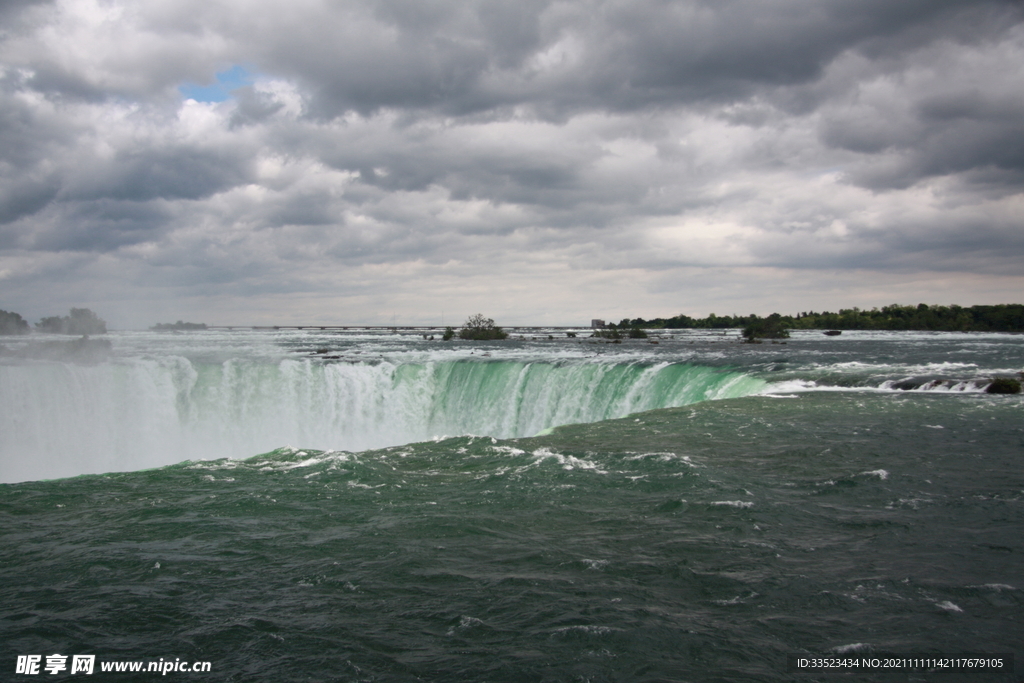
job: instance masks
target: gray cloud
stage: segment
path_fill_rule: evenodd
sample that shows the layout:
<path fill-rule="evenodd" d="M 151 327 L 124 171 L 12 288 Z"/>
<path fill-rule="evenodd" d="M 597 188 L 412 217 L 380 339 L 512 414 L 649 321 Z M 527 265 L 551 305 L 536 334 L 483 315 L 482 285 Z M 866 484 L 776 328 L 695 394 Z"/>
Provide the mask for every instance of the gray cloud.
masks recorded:
<path fill-rule="evenodd" d="M 214 311 L 268 316 L 269 301 L 289 301 L 284 315 L 313 315 L 330 300 L 350 301 L 363 321 L 372 321 L 383 301 L 406 302 L 409 317 L 434 307 L 429 294 L 476 309 L 484 293 L 524 318 L 576 316 L 592 295 L 624 314 L 699 313 L 717 297 L 733 299 L 743 286 L 694 288 L 701 272 L 758 282 L 775 272 L 780 309 L 806 307 L 801 297 L 838 271 L 970 283 L 947 291 L 962 297 L 1014 298 L 1024 231 L 1019 209 L 1024 181 L 1024 75 L 1010 65 L 1024 63 L 1024 14 L 1018 2 L 991 0 L 711 2 L 408 0 L 281 6 L 271 2 L 62 3 L 0 4 L 0 285 L 3 308 L 40 316 L 95 300 L 136 312 L 113 325 L 150 325 L 137 317 L 182 301 Z M 210 83 L 234 64 L 248 69 L 251 84 L 233 89 L 225 102 L 185 102 L 179 86 Z M 505 281 L 516 296 L 502 294 L 492 278 Z M 633 284 L 605 289 L 608 277 Z"/>
<path fill-rule="evenodd" d="M 77 200 L 106 198 L 126 200 L 145 201 L 157 198 L 194 200 L 207 197 L 245 182 L 248 176 L 246 159 L 232 150 L 212 149 L 182 145 L 167 148 L 131 149 L 120 150 L 109 160 L 94 160 L 88 173 L 82 173 L 66 186 L 65 194 Z"/>
<path fill-rule="evenodd" d="M 251 85 L 235 90 L 232 94 L 236 97 L 237 107 L 231 118 L 231 127 L 256 124 L 265 121 L 283 108 L 284 104 L 267 93 L 256 91 Z"/>

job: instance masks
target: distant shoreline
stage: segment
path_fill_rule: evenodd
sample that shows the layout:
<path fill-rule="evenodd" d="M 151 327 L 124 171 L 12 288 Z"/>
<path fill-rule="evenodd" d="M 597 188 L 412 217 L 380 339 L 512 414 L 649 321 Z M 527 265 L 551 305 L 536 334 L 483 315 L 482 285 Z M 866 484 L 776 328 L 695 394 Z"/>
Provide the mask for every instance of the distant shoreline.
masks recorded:
<path fill-rule="evenodd" d="M 625 318 L 618 323 L 608 323 L 600 329 L 699 329 L 714 330 L 741 329 L 763 320 L 777 320 L 780 327 L 792 330 L 852 330 L 907 331 L 996 332 L 1024 332 L 1024 304 L 977 305 L 972 307 L 927 305 L 905 306 L 895 304 L 878 309 L 864 310 L 857 308 L 841 309 L 837 312 L 803 312 L 794 316 L 775 313 L 768 316 L 718 316 L 713 313 L 705 318 L 692 318 L 682 314 L 669 318 Z M 210 325 L 207 329 L 300 330 L 306 329 L 333 330 L 363 329 L 368 330 L 398 330 L 423 331 L 443 329 L 444 325 L 252 325 L 216 326 Z M 504 325 L 509 330 L 568 330 L 593 329 L 586 325 Z"/>
<path fill-rule="evenodd" d="M 894 304 L 880 309 L 863 310 L 858 308 L 840 309 L 838 313 L 827 312 L 803 312 L 791 317 L 776 313 L 763 317 L 755 315 L 743 316 L 717 316 L 713 313 L 705 318 L 695 319 L 685 315 L 647 320 L 640 318 L 624 319 L 617 325 L 618 329 L 637 327 L 645 329 L 720 329 L 743 328 L 763 320 L 775 320 L 785 329 L 907 331 L 998 332 L 1024 332 L 1024 304 L 979 305 L 968 307 L 926 305 L 906 306 Z"/>
<path fill-rule="evenodd" d="M 718 316 L 713 313 L 704 318 L 695 318 L 682 314 L 667 318 L 624 318 L 618 323 L 606 323 L 602 328 L 621 329 L 641 328 L 646 330 L 696 329 L 715 330 L 742 329 L 759 321 L 776 319 L 781 327 L 791 330 L 845 330 L 987 332 L 1024 332 L 1024 304 L 977 305 L 968 307 L 919 304 L 915 306 L 893 305 L 865 310 L 857 308 L 841 309 L 837 312 L 804 312 L 794 315 L 772 314 L 764 317 L 754 314 L 743 316 Z M 429 325 L 300 324 L 286 325 L 212 325 L 179 321 L 175 323 L 158 323 L 146 330 L 126 329 L 121 331 L 149 331 L 164 332 L 218 330 L 379 330 L 434 331 L 445 329 L 443 324 Z M 577 330 L 594 329 L 592 325 L 505 325 L 506 329 L 535 331 L 546 330 Z M 16 314 L 0 311 L 20 325 L 10 324 L 10 330 L 0 330 L 2 335 L 28 334 L 34 330 Z"/>

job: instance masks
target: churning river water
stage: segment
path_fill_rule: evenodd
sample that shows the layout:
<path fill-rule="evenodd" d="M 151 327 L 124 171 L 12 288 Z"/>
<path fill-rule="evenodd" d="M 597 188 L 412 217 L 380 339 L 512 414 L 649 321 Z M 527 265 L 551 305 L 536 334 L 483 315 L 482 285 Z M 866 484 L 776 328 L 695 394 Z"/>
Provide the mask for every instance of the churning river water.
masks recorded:
<path fill-rule="evenodd" d="M 1024 370 L 1024 335 L 799 331 L 785 344 L 739 345 L 737 331 L 669 331 L 616 345 L 559 331 L 520 331 L 504 342 L 441 342 L 411 331 L 237 331 L 111 333 L 109 354 L 84 358 L 32 354 L 34 338 L 9 341 L 0 359 L 0 549 L 0 680 L 73 680 L 71 656 L 95 655 L 95 680 L 320 681 L 647 681 L 936 680 L 1019 681 L 1013 670 L 789 672 L 788 654 L 1004 653 L 1024 662 L 1024 408 L 1021 395 L 984 394 L 987 381 Z M 100 670 L 103 663 L 159 660 L 209 663 L 210 672 L 135 673 Z M 68 670 L 46 673 L 47 656 L 67 656 Z M 34 654 L 42 657 L 38 674 L 17 673 Z"/>

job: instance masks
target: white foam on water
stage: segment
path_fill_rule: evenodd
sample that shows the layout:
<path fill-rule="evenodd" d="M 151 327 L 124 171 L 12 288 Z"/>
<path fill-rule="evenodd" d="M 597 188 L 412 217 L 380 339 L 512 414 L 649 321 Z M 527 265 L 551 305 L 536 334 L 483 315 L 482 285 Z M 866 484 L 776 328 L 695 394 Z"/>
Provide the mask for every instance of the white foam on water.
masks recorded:
<path fill-rule="evenodd" d="M 899 392 L 933 392 L 956 393 L 983 393 L 989 382 L 985 380 L 963 380 L 953 381 L 933 380 L 912 388 L 901 388 L 900 384 L 910 378 L 883 381 L 877 388 L 877 390 Z"/>
<path fill-rule="evenodd" d="M 503 455 L 512 456 L 524 455 L 526 452 L 521 449 L 509 446 L 490 446 L 489 450 Z"/>
<path fill-rule="evenodd" d="M 912 377 L 905 377 L 900 379 L 886 379 L 876 385 L 846 386 L 819 383 L 813 380 L 793 379 L 774 382 L 765 387 L 760 393 L 774 398 L 795 398 L 794 394 L 814 392 L 874 393 L 919 393 L 930 392 L 953 393 L 984 393 L 989 380 L 973 380 L 928 382 L 912 388 L 901 388 L 901 384 Z"/>
<path fill-rule="evenodd" d="M 607 474 L 607 471 L 600 469 L 598 465 L 591 461 L 561 454 L 544 447 L 533 451 L 531 455 L 535 458 L 534 463 L 538 464 L 547 459 L 553 459 L 566 470 L 572 470 L 579 469 L 592 471 L 599 474 Z"/>
<path fill-rule="evenodd" d="M 572 633 L 580 633 L 590 635 L 597 635 L 606 634 L 614 632 L 620 632 L 624 629 L 606 626 L 584 625 L 573 625 L 554 629 L 553 633 L 559 634 Z"/>
<path fill-rule="evenodd" d="M 885 506 L 885 509 L 907 508 L 915 510 L 918 510 L 922 504 L 930 504 L 934 501 L 926 498 L 918 498 L 902 499 L 902 498 Z"/>
<path fill-rule="evenodd" d="M 677 461 L 691 468 L 698 468 L 700 466 L 692 462 L 690 456 L 686 455 L 681 455 L 671 452 L 650 452 L 627 456 L 624 461 L 637 461 L 647 459 L 654 459 L 660 462 L 670 462 Z"/>
<path fill-rule="evenodd" d="M 736 596 L 730 599 L 726 600 L 725 599 L 713 600 L 714 603 L 725 606 L 729 606 L 743 604 L 754 598 L 758 597 L 757 592 L 751 592 L 745 595 Z"/>
<path fill-rule="evenodd" d="M 473 617 L 464 615 L 460 617 L 460 621 L 457 625 L 453 626 L 446 632 L 446 636 L 453 636 L 458 632 L 477 627 L 486 626 L 485 622 L 483 620 Z"/>
<path fill-rule="evenodd" d="M 793 379 L 770 383 L 761 393 L 767 395 L 777 396 L 781 394 L 793 392 L 803 392 L 819 390 L 839 390 L 839 387 L 819 387 L 817 383 L 812 380 Z"/>
<path fill-rule="evenodd" d="M 839 654 L 844 654 L 854 652 L 861 652 L 870 651 L 872 647 L 869 643 L 852 643 L 834 647 L 829 651 Z"/>

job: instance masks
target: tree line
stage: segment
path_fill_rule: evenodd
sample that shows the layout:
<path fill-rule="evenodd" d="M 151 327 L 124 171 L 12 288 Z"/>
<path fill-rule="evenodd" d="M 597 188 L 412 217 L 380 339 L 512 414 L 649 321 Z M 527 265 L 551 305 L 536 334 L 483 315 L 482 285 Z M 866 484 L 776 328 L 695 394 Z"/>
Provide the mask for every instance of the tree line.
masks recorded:
<path fill-rule="evenodd" d="M 719 316 L 713 313 L 704 318 L 695 318 L 682 314 L 669 318 L 656 318 L 649 320 L 638 318 L 626 318 L 614 326 L 618 328 L 673 329 L 713 329 L 746 328 L 770 319 L 779 327 L 791 329 L 880 330 L 1024 332 L 1024 304 L 977 305 L 968 307 L 932 305 L 922 304 L 916 306 L 895 304 L 869 310 L 857 308 L 841 309 L 837 312 L 803 312 L 796 315 L 783 315 L 776 313 L 763 317 L 753 314 L 745 316 Z"/>

